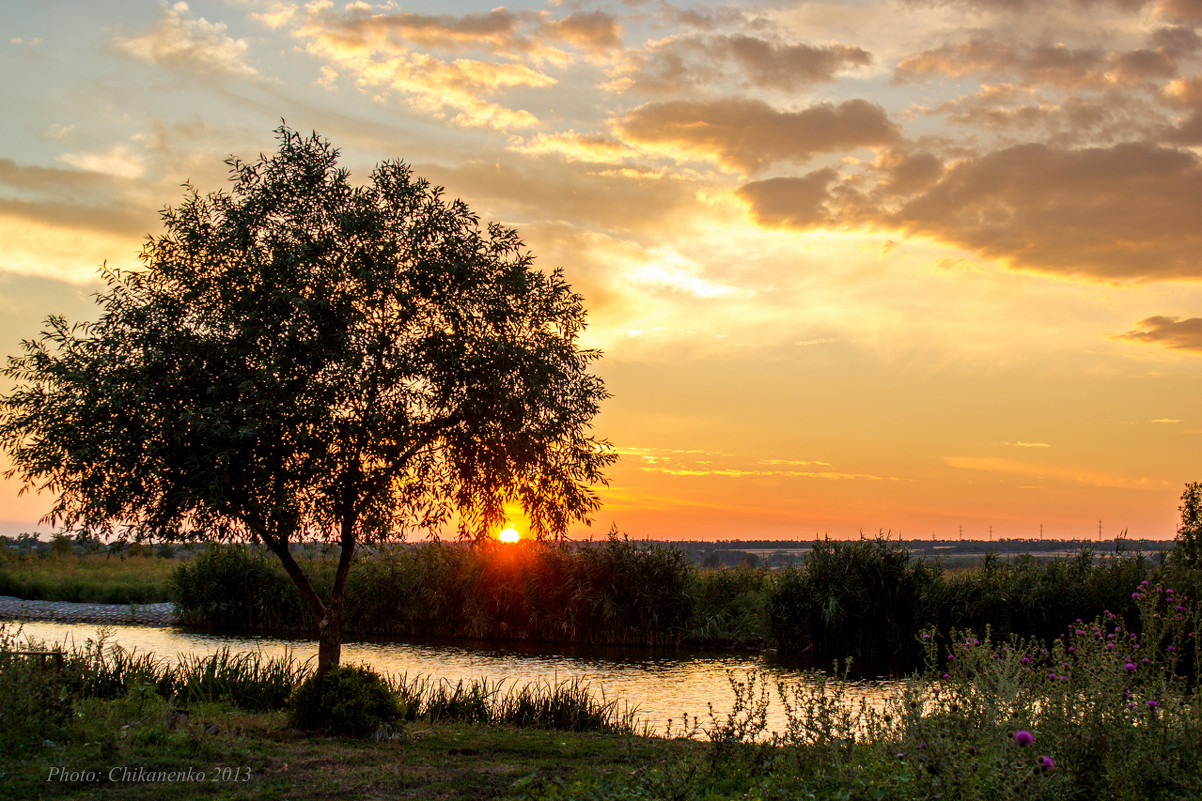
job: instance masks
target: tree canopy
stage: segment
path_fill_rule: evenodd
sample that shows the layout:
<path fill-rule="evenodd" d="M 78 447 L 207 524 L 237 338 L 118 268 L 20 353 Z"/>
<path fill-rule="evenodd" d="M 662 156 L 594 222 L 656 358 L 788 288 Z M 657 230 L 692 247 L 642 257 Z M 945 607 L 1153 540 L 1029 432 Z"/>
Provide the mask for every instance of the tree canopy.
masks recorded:
<path fill-rule="evenodd" d="M 162 211 L 163 234 L 147 238 L 137 272 L 103 271 L 108 289 L 98 295 L 99 319 L 75 325 L 57 316 L 3 370 L 17 385 L 1 402 L 0 439 L 25 487 L 48 490 L 58 498 L 47 518 L 70 530 L 133 539 L 259 541 L 279 557 L 321 624 L 321 669 L 337 663 L 344 583 L 356 544 L 454 525 L 462 538 L 481 539 L 504 522 L 505 503 L 521 503 L 537 537 L 559 537 L 600 505 L 594 490 L 615 455 L 589 428 L 606 391 L 588 367 L 600 354 L 578 346 L 586 312 L 560 271 L 541 272 L 513 229 L 481 222 L 461 200 L 451 201 L 399 160 L 379 164 L 364 185 L 353 185 L 329 141 L 280 127 L 278 152 L 249 163 L 230 157 L 232 189 L 202 195 L 189 185 L 183 203 Z M 339 567 L 330 597 L 320 598 L 289 551 L 289 544 L 317 538 L 341 544 Z"/>

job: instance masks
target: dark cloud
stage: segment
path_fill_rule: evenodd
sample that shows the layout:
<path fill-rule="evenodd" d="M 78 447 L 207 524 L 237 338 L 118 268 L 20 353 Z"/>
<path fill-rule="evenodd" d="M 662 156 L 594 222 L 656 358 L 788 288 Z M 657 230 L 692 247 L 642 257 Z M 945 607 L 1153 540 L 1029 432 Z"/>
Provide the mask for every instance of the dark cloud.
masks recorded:
<path fill-rule="evenodd" d="M 22 165 L 9 158 L 0 158 L 0 185 L 7 186 L 18 190 L 52 194 L 60 196 L 73 195 L 81 191 L 109 192 L 113 191 L 113 179 L 107 175 L 91 172 L 34 166 Z"/>
<path fill-rule="evenodd" d="M 1197 317 L 1185 319 L 1175 317 L 1153 316 L 1140 321 L 1137 328 L 1116 338 L 1127 340 L 1162 345 L 1169 348 L 1189 351 L 1202 354 L 1202 318 Z"/>
<path fill-rule="evenodd" d="M 820 46 L 786 43 L 744 34 L 716 36 L 690 36 L 674 38 L 655 45 L 646 52 L 634 55 L 626 72 L 624 89 L 659 94 L 676 93 L 692 87 L 728 81 L 750 87 L 790 91 L 821 82 L 830 81 L 841 70 L 871 64 L 871 54 L 858 47 L 835 44 Z"/>
<path fill-rule="evenodd" d="M 757 223 L 765 227 L 782 228 L 809 228 L 829 222 L 828 211 L 824 204 L 828 197 L 828 187 L 837 177 L 836 170 L 828 168 L 812 172 L 800 178 L 777 178 L 747 183 L 738 189 L 738 195 L 747 202 Z"/>
<path fill-rule="evenodd" d="M 154 212 L 141 211 L 114 204 L 88 204 L 69 201 L 41 201 L 0 199 L 0 218 L 12 217 L 42 223 L 69 230 L 85 228 L 117 235 L 141 236 L 155 228 L 158 215 Z"/>
<path fill-rule="evenodd" d="M 747 172 L 755 172 L 769 165 L 787 161 L 804 162 L 819 153 L 850 150 L 858 147 L 886 144 L 899 138 L 899 132 L 881 107 L 863 100 L 849 100 L 838 105 L 823 103 L 798 112 L 780 111 L 759 100 L 724 99 L 712 101 L 676 101 L 648 104 L 627 113 L 614 127 L 628 142 L 669 145 L 715 157 L 723 165 Z"/>
<path fill-rule="evenodd" d="M 1107 148 L 1065 150 L 1034 144 L 1010 148 L 957 164 L 930 188 L 886 217 L 903 229 L 935 237 L 1024 268 L 1117 281 L 1149 279 L 1202 278 L 1202 231 L 1195 222 L 1202 216 L 1202 166 L 1192 153 L 1148 145 L 1125 144 Z"/>
<path fill-rule="evenodd" d="M 1157 10 L 1161 15 L 1174 20 L 1190 23 L 1202 22 L 1202 0 L 1161 0 L 1157 5 Z"/>
<path fill-rule="evenodd" d="M 1096 82 L 1106 63 L 1106 55 L 1098 49 L 1075 49 L 1060 45 L 1041 45 L 1025 47 L 993 39 L 975 38 L 968 41 L 927 50 L 902 60 L 895 71 L 895 78 L 900 81 L 921 79 L 932 74 L 960 77 L 973 74 L 988 74 L 995 81 L 1001 76 L 1016 76 L 1025 82 L 1061 86 L 1074 86 Z"/>
<path fill-rule="evenodd" d="M 1011 13 L 1019 13 L 1027 11 L 1046 11 L 1051 3 L 1047 0 L 902 0 L 908 4 L 916 6 L 957 6 L 975 10 L 984 10 Z M 1060 4 L 1078 8 L 1089 8 L 1110 6 L 1120 10 L 1135 13 L 1153 1 L 1151 0 L 1065 0 Z"/>
<path fill-rule="evenodd" d="M 1202 230 L 1196 223 L 1202 216 L 1202 165 L 1193 153 L 1145 144 L 1124 144 L 1106 148 L 1058 149 L 1039 143 L 1004 149 L 942 167 L 929 155 L 901 156 L 887 154 L 875 168 L 876 187 L 863 188 L 864 178 L 846 178 L 825 186 L 826 197 L 821 196 L 816 182 L 795 185 L 799 191 L 794 199 L 783 191 L 756 190 L 752 183 L 741 194 L 749 202 L 752 216 L 769 224 L 804 228 L 824 222 L 814 214 L 819 207 L 832 222 L 894 228 L 911 235 L 926 236 L 1008 263 L 1014 268 L 1114 282 L 1202 278 Z"/>

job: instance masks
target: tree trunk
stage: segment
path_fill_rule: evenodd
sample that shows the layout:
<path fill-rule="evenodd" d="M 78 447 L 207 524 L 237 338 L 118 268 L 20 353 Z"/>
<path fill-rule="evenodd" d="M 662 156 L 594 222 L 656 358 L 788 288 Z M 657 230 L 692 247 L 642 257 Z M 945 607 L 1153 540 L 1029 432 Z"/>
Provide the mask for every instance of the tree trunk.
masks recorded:
<path fill-rule="evenodd" d="M 345 589 L 355 547 L 355 534 L 356 516 L 348 513 L 342 518 L 340 536 L 341 550 L 329 601 L 325 606 L 325 613 L 319 624 L 319 647 L 317 673 L 321 674 L 330 669 L 338 666 L 340 659 Z"/>
<path fill-rule="evenodd" d="M 319 646 L 317 671 L 319 675 L 339 665 L 340 661 L 341 644 L 343 623 L 342 598 L 338 597 L 326 605 L 326 615 L 319 623 Z"/>

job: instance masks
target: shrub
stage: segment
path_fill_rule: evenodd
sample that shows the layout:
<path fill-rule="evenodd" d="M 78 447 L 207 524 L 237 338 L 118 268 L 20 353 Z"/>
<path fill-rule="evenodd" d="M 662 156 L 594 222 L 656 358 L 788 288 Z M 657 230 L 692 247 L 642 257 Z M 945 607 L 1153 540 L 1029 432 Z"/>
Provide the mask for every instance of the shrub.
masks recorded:
<path fill-rule="evenodd" d="M 247 548 L 230 545 L 214 545 L 190 563 L 181 563 L 171 574 L 172 596 L 182 623 L 220 628 L 284 628 L 295 627 L 306 619 L 304 607 L 290 580 L 260 553 Z"/>
<path fill-rule="evenodd" d="M 403 711 L 396 695 L 392 692 L 384 678 L 368 667 L 349 665 L 337 667 L 309 678 L 296 687 L 289 699 L 289 705 L 294 725 L 305 730 L 327 729 L 335 733 L 360 737 L 372 734 L 382 724 L 390 723 L 402 717 Z"/>

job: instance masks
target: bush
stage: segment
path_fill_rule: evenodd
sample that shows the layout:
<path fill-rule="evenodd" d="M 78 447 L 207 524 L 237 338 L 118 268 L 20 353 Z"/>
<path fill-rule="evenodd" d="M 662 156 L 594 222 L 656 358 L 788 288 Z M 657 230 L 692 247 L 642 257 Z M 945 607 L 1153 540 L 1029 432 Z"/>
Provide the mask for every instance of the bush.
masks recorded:
<path fill-rule="evenodd" d="M 182 563 L 171 574 L 172 600 L 176 605 L 180 622 L 189 625 L 201 625 L 219 628 L 254 628 L 263 629 L 295 627 L 307 618 L 299 595 L 282 569 L 277 569 L 263 554 L 244 547 L 229 545 L 214 545 L 190 563 Z"/>
<path fill-rule="evenodd" d="M 930 606 L 942 577 L 941 569 L 911 555 L 905 544 L 882 537 L 852 541 L 817 540 L 803 567 L 788 566 L 779 573 L 768 595 L 768 615 L 773 637 L 782 652 L 812 649 L 819 653 L 838 657 L 877 658 L 907 655 L 916 634 L 930 617 Z"/>
<path fill-rule="evenodd" d="M 350 665 L 337 667 L 309 678 L 296 687 L 289 699 L 289 705 L 294 725 L 304 730 L 327 729 L 338 734 L 362 737 L 372 734 L 382 724 L 391 723 L 402 716 L 403 711 L 396 695 L 392 692 L 384 678 L 370 668 L 359 666 Z"/>

